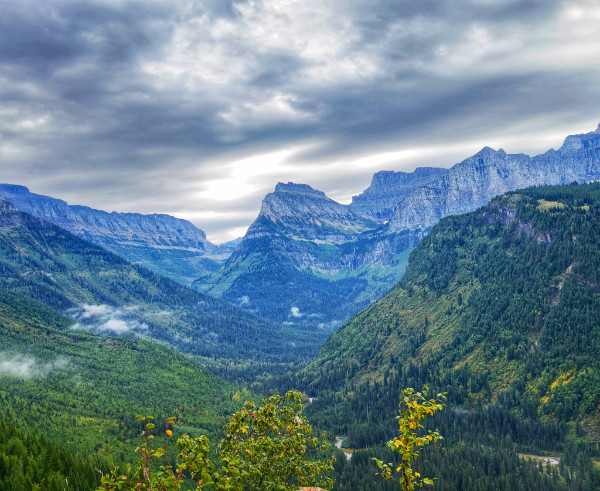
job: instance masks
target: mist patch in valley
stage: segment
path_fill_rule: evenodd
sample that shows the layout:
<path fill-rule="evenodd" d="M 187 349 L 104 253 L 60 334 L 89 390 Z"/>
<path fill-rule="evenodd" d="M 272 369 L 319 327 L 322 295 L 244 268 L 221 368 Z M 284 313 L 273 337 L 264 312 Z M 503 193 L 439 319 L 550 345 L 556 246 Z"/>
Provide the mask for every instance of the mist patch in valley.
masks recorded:
<path fill-rule="evenodd" d="M 130 312 L 136 310 L 136 307 L 117 308 L 104 304 L 97 305 L 83 304 L 80 307 L 69 309 L 66 314 L 76 322 L 70 329 L 76 330 L 83 329 L 98 333 L 107 334 L 122 335 L 149 330 L 148 325 L 132 316 Z"/>
<path fill-rule="evenodd" d="M 19 353 L 5 351 L 0 353 L 0 377 L 7 376 L 27 380 L 33 380 L 45 377 L 52 372 L 58 370 L 66 370 L 69 366 L 69 362 L 67 358 L 63 357 L 58 357 L 51 361 L 40 360 L 32 356 Z"/>

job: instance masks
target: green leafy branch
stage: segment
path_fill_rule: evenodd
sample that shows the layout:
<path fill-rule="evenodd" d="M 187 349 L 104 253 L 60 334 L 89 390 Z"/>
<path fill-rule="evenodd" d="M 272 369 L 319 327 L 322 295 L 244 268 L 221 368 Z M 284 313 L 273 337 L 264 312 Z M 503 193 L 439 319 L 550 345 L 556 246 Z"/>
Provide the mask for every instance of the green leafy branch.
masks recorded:
<path fill-rule="evenodd" d="M 417 392 L 412 388 L 403 389 L 399 412 L 399 436 L 388 442 L 387 445 L 391 450 L 400 454 L 402 458 L 402 462 L 396 469 L 393 463 L 384 464 L 380 459 L 373 459 L 381 470 L 381 476 L 386 480 L 391 479 L 400 485 L 404 490 L 411 491 L 416 487 L 421 487 L 425 485 L 433 485 L 433 479 L 423 477 L 411 467 L 419 455 L 419 448 L 442 439 L 438 431 L 429 431 L 426 435 L 418 436 L 418 431 L 423 428 L 422 421 L 428 416 L 432 416 L 437 412 L 443 409 L 446 398 L 445 394 L 438 393 L 436 398 L 427 400 L 428 387 L 424 386 L 421 392 Z"/>
<path fill-rule="evenodd" d="M 192 438 L 185 434 L 175 442 L 179 450 L 174 467 L 169 461 L 167 438 L 173 435 L 169 425 L 175 424 L 174 418 L 165 420 L 165 446 L 152 450 L 150 442 L 154 437 L 150 432 L 156 428 L 151 417 L 137 416 L 144 425 L 145 444 L 135 449 L 142 454 L 134 471 L 129 464 L 122 475 L 117 469 L 109 475 L 102 476 L 100 490 L 144 490 L 179 491 L 183 482 L 192 478 L 198 490 L 210 485 L 214 490 L 246 490 L 255 489 L 281 491 L 313 484 L 330 487 L 334 482 L 329 478 L 320 476 L 333 470 L 334 458 L 313 460 L 318 453 L 330 449 L 322 434 L 320 438 L 312 436 L 312 428 L 302 413 L 301 392 L 291 391 L 283 396 L 275 393 L 268 398 L 264 398 L 258 407 L 253 401 L 246 401 L 241 410 L 234 414 L 225 429 L 227 433 L 217 448 L 222 464 L 218 469 L 209 457 L 209 439 L 205 436 Z M 167 463 L 157 472 L 153 472 L 151 462 L 153 458 L 160 459 L 164 457 Z"/>

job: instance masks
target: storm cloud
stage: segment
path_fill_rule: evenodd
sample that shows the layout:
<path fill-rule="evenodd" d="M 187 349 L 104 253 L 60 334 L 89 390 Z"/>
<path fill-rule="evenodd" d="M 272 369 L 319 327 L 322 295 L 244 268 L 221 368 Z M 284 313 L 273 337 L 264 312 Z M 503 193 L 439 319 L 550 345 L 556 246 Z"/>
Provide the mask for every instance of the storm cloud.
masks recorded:
<path fill-rule="evenodd" d="M 28 185 L 32 191 L 107 210 L 167 213 L 189 219 L 208 232 L 209 239 L 226 240 L 242 233 L 258 212 L 261 198 L 280 181 L 305 182 L 342 201 L 366 189 L 373 173 L 381 169 L 410 170 L 419 165 L 449 166 L 488 145 L 514 152 L 536 153 L 558 145 L 567 134 L 594 130 L 600 118 L 600 42 L 597 36 L 600 8 L 593 0 L 302 0 L 113 1 L 109 0 L 5 0 L 0 17 L 0 166 L 2 181 Z"/>

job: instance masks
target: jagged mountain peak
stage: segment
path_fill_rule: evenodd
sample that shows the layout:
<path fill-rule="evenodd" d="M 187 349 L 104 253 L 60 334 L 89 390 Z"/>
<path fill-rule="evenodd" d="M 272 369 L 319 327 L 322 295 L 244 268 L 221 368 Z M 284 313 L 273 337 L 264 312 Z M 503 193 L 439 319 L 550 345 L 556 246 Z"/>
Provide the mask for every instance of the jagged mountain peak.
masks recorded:
<path fill-rule="evenodd" d="M 324 193 L 309 186 L 290 182 L 278 184 L 274 192 L 267 194 L 263 200 L 260 213 L 225 265 L 215 275 L 194 283 L 200 290 L 222 298 L 267 318 L 288 324 L 300 324 L 313 331 L 314 336 L 322 336 L 375 297 L 368 292 L 364 296 L 361 287 L 367 283 L 365 279 L 350 280 L 345 277 L 363 263 L 355 254 L 358 245 L 362 254 L 363 234 L 374 232 L 379 225 L 377 221 L 354 212 L 350 208 L 327 197 Z M 373 258 L 380 252 L 369 250 Z M 394 272 L 386 271 L 386 277 L 392 276 Z"/>
<path fill-rule="evenodd" d="M 383 384 L 381 395 L 406 385 L 390 378 L 395 369 L 404 374 L 411 386 L 421 386 L 421 380 L 445 380 L 439 384 L 454 395 L 467 387 L 468 375 L 456 376 L 463 369 L 485 374 L 485 386 L 504 394 L 517 390 L 538 399 L 527 414 L 550 418 L 552 414 L 572 420 L 585 417 L 591 435 L 599 432 L 597 400 L 586 407 L 581 395 L 598 386 L 597 380 L 586 375 L 600 371 L 598 317 L 600 310 L 598 288 L 598 242 L 600 199 L 600 184 L 591 185 L 530 188 L 496 198 L 491 204 L 470 214 L 445 218 L 413 252 L 405 278 L 378 302 L 349 320 L 330 337 L 303 376 L 312 386 L 347 394 L 351 391 L 361 393 L 376 380 Z M 471 408 L 482 402 L 482 385 L 476 385 L 466 406 Z M 511 402 L 501 400 L 515 411 L 524 399 L 517 397 Z M 347 420 L 363 423 L 364 419 L 353 416 Z M 560 203 L 560 207 L 548 208 L 547 203 Z M 327 410 L 332 406 L 329 400 L 321 406 Z M 433 375 L 438 371 L 449 371 L 443 376 Z M 369 392 L 369 400 L 377 400 L 377 396 Z"/>
<path fill-rule="evenodd" d="M 507 155 L 503 149 L 497 150 L 485 145 L 483 148 L 473 155 L 458 163 L 449 169 L 449 174 L 445 177 L 448 178 L 458 170 L 465 168 L 478 167 L 490 167 L 496 165 L 501 161 L 504 160 Z"/>
<path fill-rule="evenodd" d="M 496 151 L 489 147 L 485 147 L 476 154 L 453 166 L 449 172 L 430 184 L 415 190 L 400 203 L 388 223 L 389 230 L 397 232 L 401 230 L 425 230 L 445 216 L 471 211 L 485 204 L 492 198 L 507 191 L 537 185 L 563 184 L 575 181 L 580 182 L 597 179 L 600 174 L 600 134 L 598 130 L 585 134 L 568 136 L 563 146 L 557 151 L 549 151 L 544 154 L 533 157 L 523 154 L 506 154 L 503 149 Z"/>
<path fill-rule="evenodd" d="M 375 228 L 376 224 L 371 220 L 356 214 L 346 206 L 339 203 L 329 198 L 321 191 L 315 189 L 308 185 L 289 182 L 285 183 L 279 182 L 276 187 L 274 192 L 267 194 L 263 200 L 258 218 L 249 229 L 249 236 L 254 235 L 258 230 L 262 234 L 265 221 L 275 223 L 285 228 L 279 231 L 295 235 L 305 236 L 310 239 L 323 239 L 327 236 L 360 232 Z"/>
<path fill-rule="evenodd" d="M 275 186 L 275 193 L 289 193 L 301 195 L 318 197 L 323 198 L 327 198 L 325 194 L 321 191 L 317 190 L 306 184 L 300 184 L 291 182 L 286 183 L 280 182 Z"/>
<path fill-rule="evenodd" d="M 473 155 L 462 161 L 449 169 L 451 175 L 455 169 L 459 169 L 466 166 L 466 167 L 474 165 L 479 166 L 492 166 L 506 158 L 507 154 L 503 149 L 496 150 L 488 146 L 484 146 L 483 148 Z"/>
<path fill-rule="evenodd" d="M 286 183 L 279 182 L 276 186 L 274 191 L 266 195 L 263 199 L 259 216 L 266 217 L 273 221 L 281 221 L 287 218 L 295 220 L 300 219 L 304 216 L 309 216 L 322 213 L 325 210 L 334 211 L 335 214 L 341 213 L 345 214 L 348 213 L 344 206 L 327 197 L 322 191 L 315 189 L 308 185 L 290 182 Z"/>
<path fill-rule="evenodd" d="M 562 153 L 554 151 L 533 158 L 523 154 L 508 154 L 502 149 L 495 150 L 488 146 L 449 169 L 443 168 L 421 167 L 409 172 L 380 171 L 375 174 L 369 187 L 348 205 L 337 203 L 309 186 L 293 183 L 281 183 L 264 198 L 261 213 L 224 267 L 207 281 L 202 289 L 273 319 L 286 322 L 331 326 L 380 294 L 400 279 L 411 249 L 440 218 L 473 210 L 487 203 L 491 198 L 507 191 L 535 185 L 558 183 L 583 182 L 600 178 L 600 138 L 596 135 L 587 135 L 588 140 L 598 139 L 598 147 L 576 152 Z"/>
<path fill-rule="evenodd" d="M 502 154 L 505 153 L 504 150 L 500 149 L 501 150 L 496 150 L 488 146 L 484 146 L 480 151 L 475 154 L 475 156 L 483 156 L 492 155 L 500 153 Z"/>
<path fill-rule="evenodd" d="M 352 198 L 352 202 L 348 207 L 355 213 L 383 222 L 389 219 L 398 203 L 414 190 L 435 180 L 445 173 L 447 169 L 432 167 L 418 167 L 412 172 L 390 171 L 381 171 L 374 174 L 371 184 L 364 192 Z"/>
<path fill-rule="evenodd" d="M 559 152 L 564 152 L 577 151 L 583 149 L 587 149 L 591 147 L 597 146 L 600 141 L 600 123 L 596 130 L 587 133 L 572 135 L 566 137 L 562 146 L 559 150 Z"/>

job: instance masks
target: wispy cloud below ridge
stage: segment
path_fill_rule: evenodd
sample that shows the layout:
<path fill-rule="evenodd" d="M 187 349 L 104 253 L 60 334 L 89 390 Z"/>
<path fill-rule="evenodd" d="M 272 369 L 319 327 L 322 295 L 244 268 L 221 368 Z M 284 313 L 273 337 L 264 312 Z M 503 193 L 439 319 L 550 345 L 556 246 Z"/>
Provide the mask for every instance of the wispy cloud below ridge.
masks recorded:
<path fill-rule="evenodd" d="M 63 357 L 57 357 L 55 360 L 47 362 L 41 361 L 31 356 L 8 352 L 0 352 L 0 376 L 9 376 L 22 379 L 35 379 L 44 377 L 54 370 L 63 370 L 69 366 L 68 360 Z"/>
<path fill-rule="evenodd" d="M 70 329 L 87 329 L 95 332 L 122 335 L 133 331 L 134 332 L 144 331 L 148 329 L 148 325 L 130 316 L 130 311 L 135 309 L 129 306 L 129 309 L 115 308 L 108 305 L 95 305 L 83 304 L 80 308 L 70 309 L 67 313 L 76 323 Z"/>

